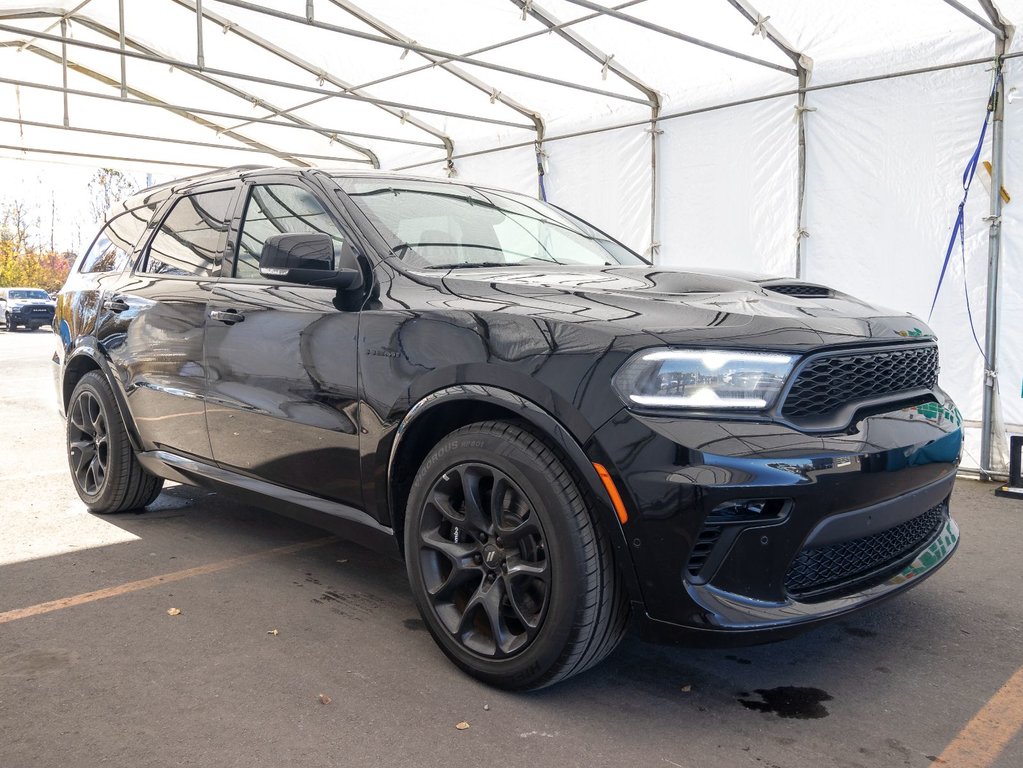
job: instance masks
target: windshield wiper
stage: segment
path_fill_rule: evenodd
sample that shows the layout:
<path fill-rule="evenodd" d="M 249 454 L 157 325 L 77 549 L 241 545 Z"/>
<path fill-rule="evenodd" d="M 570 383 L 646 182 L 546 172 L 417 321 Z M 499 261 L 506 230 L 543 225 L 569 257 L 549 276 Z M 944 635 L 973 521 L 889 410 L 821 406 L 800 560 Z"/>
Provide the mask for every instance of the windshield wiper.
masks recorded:
<path fill-rule="evenodd" d="M 564 264 L 552 260 L 533 257 L 514 262 L 498 261 L 476 262 L 461 262 L 436 265 L 429 265 L 425 268 L 432 269 L 451 269 L 474 268 L 515 267 L 535 267 L 541 265 L 548 266 L 565 266 Z"/>
<path fill-rule="evenodd" d="M 428 265 L 426 269 L 450 269 L 473 268 L 485 268 L 502 267 L 519 266 L 516 264 L 512 264 L 505 262 L 489 261 L 491 262 L 462 262 L 436 265 Z"/>

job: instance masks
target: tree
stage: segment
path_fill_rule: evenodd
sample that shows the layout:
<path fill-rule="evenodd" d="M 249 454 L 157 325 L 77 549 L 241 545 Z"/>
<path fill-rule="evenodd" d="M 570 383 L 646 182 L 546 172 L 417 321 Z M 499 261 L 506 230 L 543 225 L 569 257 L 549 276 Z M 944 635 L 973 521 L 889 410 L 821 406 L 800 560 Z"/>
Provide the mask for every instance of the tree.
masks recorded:
<path fill-rule="evenodd" d="M 9 244 L 17 253 L 26 250 L 29 244 L 29 238 L 31 226 L 28 207 L 23 201 L 4 202 L 0 215 L 0 242 Z"/>
<path fill-rule="evenodd" d="M 102 168 L 97 170 L 88 186 L 91 200 L 90 205 L 93 218 L 96 223 L 102 224 L 106 222 L 110 211 L 116 203 L 137 191 L 138 187 L 130 177 L 119 170 L 108 168 Z"/>
<path fill-rule="evenodd" d="M 70 253 L 57 253 L 51 249 L 47 251 L 30 245 L 32 233 L 26 205 L 20 201 L 5 203 L 0 210 L 0 286 L 23 286 L 43 288 L 48 291 L 58 290 L 67 278 L 74 255 Z"/>

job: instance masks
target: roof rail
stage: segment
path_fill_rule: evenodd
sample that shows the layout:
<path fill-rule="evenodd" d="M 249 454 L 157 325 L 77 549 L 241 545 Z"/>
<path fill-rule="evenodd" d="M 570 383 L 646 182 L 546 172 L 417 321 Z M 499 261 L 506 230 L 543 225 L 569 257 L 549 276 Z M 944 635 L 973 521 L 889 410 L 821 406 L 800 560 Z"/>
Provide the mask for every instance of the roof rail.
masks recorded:
<path fill-rule="evenodd" d="M 129 209 L 136 207 L 133 203 L 137 201 L 141 204 L 153 193 L 168 188 L 172 189 L 198 182 L 208 178 L 236 174 L 241 172 L 266 169 L 273 167 L 261 164 L 242 164 L 233 166 L 210 170 L 184 177 L 175 179 L 138 190 L 122 201 L 122 207 Z"/>

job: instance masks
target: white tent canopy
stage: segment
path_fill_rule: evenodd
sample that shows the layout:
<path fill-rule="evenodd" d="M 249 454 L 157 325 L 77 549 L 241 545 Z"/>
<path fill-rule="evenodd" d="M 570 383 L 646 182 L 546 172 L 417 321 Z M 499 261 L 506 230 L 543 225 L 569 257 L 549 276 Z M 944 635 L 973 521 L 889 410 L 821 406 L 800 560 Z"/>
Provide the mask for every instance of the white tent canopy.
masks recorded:
<path fill-rule="evenodd" d="M 1023 138 L 1016 95 L 1023 51 L 1011 24 L 1023 20 L 1023 0 L 625 0 L 611 5 L 583 0 L 60 0 L 39 8 L 0 0 L 0 157 L 59 158 L 180 174 L 237 163 L 400 168 L 477 180 L 540 195 L 579 213 L 661 264 L 795 275 L 927 317 L 961 199 L 963 169 L 977 147 L 998 65 L 1000 98 L 980 153 L 977 179 L 964 211 L 963 256 L 956 245 L 931 322 L 941 338 L 942 383 L 957 400 L 969 427 L 965 466 L 1003 468 L 1005 430 L 1023 432 L 1023 349 L 1011 332 L 1023 318 L 1023 216 L 1016 201 L 998 212 L 990 176 L 1001 177 L 1010 198 L 1023 169 Z M 989 281 L 989 255 L 1002 257 L 1000 280 Z"/>

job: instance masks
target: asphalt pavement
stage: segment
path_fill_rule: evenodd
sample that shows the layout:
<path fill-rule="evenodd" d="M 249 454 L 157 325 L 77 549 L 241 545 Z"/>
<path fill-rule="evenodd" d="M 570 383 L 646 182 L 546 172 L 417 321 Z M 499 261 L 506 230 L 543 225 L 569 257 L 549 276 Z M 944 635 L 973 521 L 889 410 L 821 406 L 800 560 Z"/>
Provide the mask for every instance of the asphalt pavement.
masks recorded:
<path fill-rule="evenodd" d="M 952 506 L 964 534 L 959 552 L 944 570 L 898 599 L 788 641 L 742 649 L 691 649 L 650 645 L 629 636 L 612 658 L 584 675 L 537 694 L 498 693 L 462 675 L 445 659 L 424 629 L 411 600 L 403 566 L 322 532 L 201 489 L 169 485 L 152 509 L 140 514 L 93 516 L 79 502 L 68 475 L 51 371 L 53 336 L 47 330 L 0 334 L 0 767 L 9 768 L 120 766 L 413 766 L 645 766 L 671 768 L 953 766 L 1013 768 L 1023 765 L 1023 600 L 1023 502 L 994 497 L 992 485 L 960 480 Z"/>

